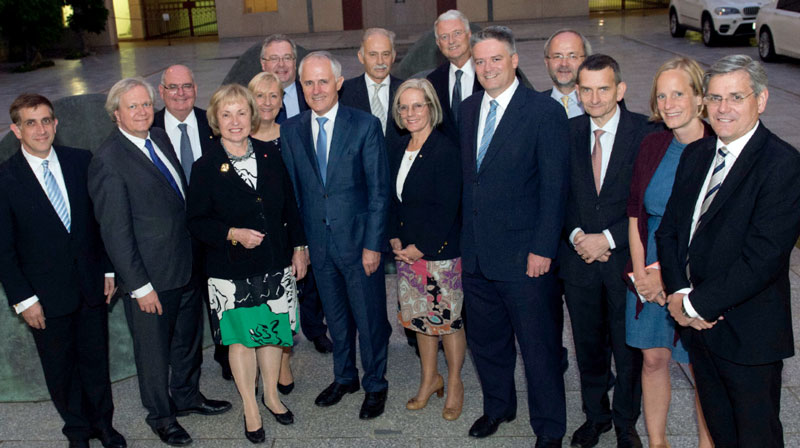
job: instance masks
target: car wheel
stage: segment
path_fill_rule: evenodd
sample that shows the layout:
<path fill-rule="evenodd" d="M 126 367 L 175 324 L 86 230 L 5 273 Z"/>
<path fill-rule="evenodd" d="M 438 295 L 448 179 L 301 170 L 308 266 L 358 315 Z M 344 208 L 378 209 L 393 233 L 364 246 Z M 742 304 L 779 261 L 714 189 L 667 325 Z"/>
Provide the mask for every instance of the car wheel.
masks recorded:
<path fill-rule="evenodd" d="M 773 61 L 777 59 L 775 51 L 773 39 L 770 31 L 767 27 L 763 27 L 759 35 L 758 42 L 758 50 L 760 58 L 765 61 Z"/>
<path fill-rule="evenodd" d="M 705 15 L 702 20 L 702 39 L 704 44 L 709 47 L 717 45 L 720 39 L 719 35 L 714 28 L 713 22 L 709 16 Z"/>
<path fill-rule="evenodd" d="M 684 37 L 686 32 L 686 28 L 679 23 L 677 14 L 675 9 L 671 9 L 669 15 L 669 27 L 671 36 L 676 38 L 680 38 Z"/>

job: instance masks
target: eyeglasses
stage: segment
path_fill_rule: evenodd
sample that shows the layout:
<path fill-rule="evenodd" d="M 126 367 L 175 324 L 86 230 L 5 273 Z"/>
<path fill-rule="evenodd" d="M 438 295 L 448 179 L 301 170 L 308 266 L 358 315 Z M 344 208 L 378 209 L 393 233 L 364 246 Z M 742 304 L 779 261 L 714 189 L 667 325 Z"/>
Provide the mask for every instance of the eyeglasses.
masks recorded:
<path fill-rule="evenodd" d="M 438 41 L 443 42 L 450 40 L 456 40 L 460 38 L 464 35 L 466 34 L 466 32 L 462 30 L 456 30 L 452 32 L 447 34 L 442 34 L 437 37 Z"/>
<path fill-rule="evenodd" d="M 276 64 L 282 61 L 283 63 L 287 64 L 296 59 L 293 55 L 285 55 L 282 57 L 274 55 L 267 58 L 262 57 L 261 60 L 264 60 L 269 62 L 273 64 Z"/>
<path fill-rule="evenodd" d="M 398 113 L 401 115 L 407 114 L 411 110 L 415 114 L 419 114 L 424 108 L 428 106 L 428 102 L 424 103 L 416 103 L 412 104 L 410 109 L 408 105 L 398 105 L 397 108 Z"/>
<path fill-rule="evenodd" d="M 731 94 L 727 97 L 723 97 L 719 95 L 707 95 L 703 98 L 707 105 L 720 106 L 723 101 L 727 101 L 728 104 L 739 105 L 743 103 L 745 99 L 755 94 L 753 90 L 750 94 L 744 95 L 737 93 Z"/>
<path fill-rule="evenodd" d="M 566 60 L 575 61 L 577 60 L 585 57 L 585 55 L 579 55 L 574 53 L 570 53 L 566 55 L 558 53 L 551 56 L 547 56 L 546 59 L 552 59 L 560 61 Z"/>
<path fill-rule="evenodd" d="M 193 83 L 185 83 L 183 84 L 171 84 L 167 85 L 163 84 L 162 85 L 163 88 L 171 93 L 175 93 L 176 92 L 180 89 L 185 90 L 189 90 L 193 89 L 194 85 Z"/>

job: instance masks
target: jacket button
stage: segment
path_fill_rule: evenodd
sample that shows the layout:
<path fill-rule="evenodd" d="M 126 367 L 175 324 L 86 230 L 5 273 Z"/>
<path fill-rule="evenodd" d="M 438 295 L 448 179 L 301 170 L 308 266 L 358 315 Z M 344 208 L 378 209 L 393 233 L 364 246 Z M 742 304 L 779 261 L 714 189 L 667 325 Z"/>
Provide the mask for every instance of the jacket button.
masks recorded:
<path fill-rule="evenodd" d="M 598 204 L 596 204 L 595 209 L 599 211 L 600 209 L 600 205 Z"/>
<path fill-rule="evenodd" d="M 262 198 L 261 197 L 257 197 L 256 200 L 256 202 L 262 202 Z"/>
<path fill-rule="evenodd" d="M 328 198 L 328 195 L 327 194 L 323 194 L 323 198 L 326 199 Z"/>
<path fill-rule="evenodd" d="M 444 246 L 448 246 L 446 245 L 448 244 L 446 240 L 444 243 Z"/>
<path fill-rule="evenodd" d="M 405 224 L 401 221 L 399 224 L 401 227 Z"/>

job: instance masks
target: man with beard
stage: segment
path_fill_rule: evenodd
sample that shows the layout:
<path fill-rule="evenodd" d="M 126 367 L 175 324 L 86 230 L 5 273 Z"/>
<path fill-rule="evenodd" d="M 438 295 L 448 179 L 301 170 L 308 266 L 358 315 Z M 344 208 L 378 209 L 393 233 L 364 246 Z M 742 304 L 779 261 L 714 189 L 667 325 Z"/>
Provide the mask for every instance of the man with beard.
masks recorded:
<path fill-rule="evenodd" d="M 590 42 L 579 32 L 572 29 L 562 29 L 555 32 L 546 42 L 544 46 L 544 60 L 548 73 L 554 84 L 550 96 L 557 101 L 562 104 L 569 119 L 584 113 L 583 106 L 577 95 L 576 84 L 578 68 L 585 58 L 591 55 L 592 51 Z"/>

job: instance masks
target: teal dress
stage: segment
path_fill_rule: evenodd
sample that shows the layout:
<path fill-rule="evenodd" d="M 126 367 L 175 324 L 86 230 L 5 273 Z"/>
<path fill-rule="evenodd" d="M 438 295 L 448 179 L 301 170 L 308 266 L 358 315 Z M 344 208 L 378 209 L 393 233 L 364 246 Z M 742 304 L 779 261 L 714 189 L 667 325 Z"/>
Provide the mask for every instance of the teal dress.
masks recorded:
<path fill-rule="evenodd" d="M 636 315 L 636 303 L 639 299 L 633 292 L 628 291 L 626 301 L 626 341 L 628 345 L 641 349 L 657 348 L 661 347 L 672 349 L 672 358 L 681 363 L 689 363 L 688 354 L 675 332 L 675 322 L 670 315 L 666 307 L 653 302 L 645 302 L 640 314 Z M 679 142 L 674 137 L 648 185 L 644 197 L 644 206 L 648 216 L 647 226 L 648 230 L 646 256 L 646 266 L 658 261 L 655 233 L 659 226 L 669 198 L 671 193 L 679 160 L 686 145 Z"/>

